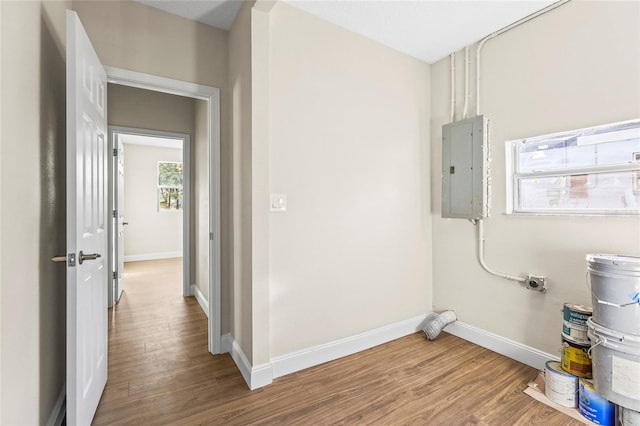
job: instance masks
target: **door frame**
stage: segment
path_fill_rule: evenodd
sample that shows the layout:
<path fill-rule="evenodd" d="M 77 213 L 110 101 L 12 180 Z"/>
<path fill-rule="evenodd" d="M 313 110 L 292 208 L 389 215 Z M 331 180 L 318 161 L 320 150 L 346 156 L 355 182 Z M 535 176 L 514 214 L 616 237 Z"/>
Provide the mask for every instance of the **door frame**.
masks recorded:
<path fill-rule="evenodd" d="M 209 197 L 210 203 L 209 228 L 210 232 L 209 245 L 209 278 L 208 289 L 209 293 L 208 308 L 208 351 L 214 354 L 221 353 L 221 280 L 220 267 L 221 263 L 220 224 L 220 89 L 215 87 L 207 86 L 108 66 L 104 66 L 107 76 L 107 82 L 143 89 L 183 96 L 199 99 L 207 102 L 208 110 L 209 170 Z"/>
<path fill-rule="evenodd" d="M 189 134 L 120 126 L 114 126 L 108 125 L 108 131 L 111 151 L 117 149 L 115 135 L 131 135 L 155 137 L 176 140 L 182 142 L 183 182 L 183 192 L 184 196 L 183 207 L 183 223 L 182 227 L 183 233 L 183 297 L 192 296 L 190 286 L 191 282 L 190 267 L 190 221 L 192 205 L 190 179 L 192 166 L 190 160 L 190 138 Z M 109 192 L 109 211 L 113 213 L 114 207 L 113 202 L 117 193 L 116 164 L 115 157 L 111 156 L 111 163 L 109 181 L 111 188 Z M 109 238 L 109 253 L 117 257 L 117 251 L 114 245 L 114 237 L 117 233 L 117 229 L 112 229 Z M 113 307 L 115 292 L 115 279 L 109 279 L 109 307 Z M 115 258 L 109 261 L 109 277 L 113 277 L 114 267 L 117 267 Z"/>

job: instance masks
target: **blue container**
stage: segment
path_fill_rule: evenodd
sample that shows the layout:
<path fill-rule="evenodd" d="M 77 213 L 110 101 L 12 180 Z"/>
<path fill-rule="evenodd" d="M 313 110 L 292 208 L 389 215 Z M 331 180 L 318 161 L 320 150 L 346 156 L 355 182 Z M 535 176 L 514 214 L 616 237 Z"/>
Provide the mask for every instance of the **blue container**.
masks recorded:
<path fill-rule="evenodd" d="M 584 378 L 579 378 L 579 401 L 578 408 L 582 416 L 596 424 L 610 426 L 615 426 L 615 404 L 614 404 L 607 400 L 596 392 L 591 381 Z"/>

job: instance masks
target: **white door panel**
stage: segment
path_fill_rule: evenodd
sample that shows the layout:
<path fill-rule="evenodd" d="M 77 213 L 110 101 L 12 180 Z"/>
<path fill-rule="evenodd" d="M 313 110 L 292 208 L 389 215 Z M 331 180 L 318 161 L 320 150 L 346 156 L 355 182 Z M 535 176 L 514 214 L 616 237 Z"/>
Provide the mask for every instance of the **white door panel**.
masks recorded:
<path fill-rule="evenodd" d="M 75 12 L 67 10 L 67 252 L 75 257 L 75 264 L 67 264 L 67 425 L 87 425 L 91 423 L 107 379 L 107 226 L 107 198 L 106 74 Z"/>

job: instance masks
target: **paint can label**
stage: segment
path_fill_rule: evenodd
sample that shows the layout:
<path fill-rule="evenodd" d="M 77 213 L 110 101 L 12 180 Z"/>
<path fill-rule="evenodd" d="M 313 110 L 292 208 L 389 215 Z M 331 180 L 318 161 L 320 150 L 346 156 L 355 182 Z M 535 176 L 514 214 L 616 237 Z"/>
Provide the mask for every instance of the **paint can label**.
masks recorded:
<path fill-rule="evenodd" d="M 566 338 L 571 339 L 577 342 L 581 342 L 588 343 L 589 341 L 587 333 L 589 328 L 585 327 L 581 327 L 571 323 L 567 321 L 563 321 L 562 335 Z"/>
<path fill-rule="evenodd" d="M 596 392 L 591 382 L 584 379 L 580 379 L 579 384 L 579 403 L 578 405 L 579 411 L 585 418 L 598 425 L 602 425 L 615 426 L 615 405 L 607 400 Z"/>
<path fill-rule="evenodd" d="M 591 359 L 588 354 L 589 345 L 582 345 L 568 341 L 567 339 L 563 338 L 562 353 L 561 362 L 563 370 L 580 377 L 592 378 L 592 366 Z"/>

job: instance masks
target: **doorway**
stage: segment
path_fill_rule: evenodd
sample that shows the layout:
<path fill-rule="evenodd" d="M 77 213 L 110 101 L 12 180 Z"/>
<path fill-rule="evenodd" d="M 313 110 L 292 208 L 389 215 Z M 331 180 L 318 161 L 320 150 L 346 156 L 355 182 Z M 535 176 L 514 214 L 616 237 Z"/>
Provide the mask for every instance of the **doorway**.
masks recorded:
<path fill-rule="evenodd" d="M 208 165 L 207 187 L 207 196 L 204 200 L 208 207 L 205 218 L 208 226 L 208 233 L 199 233 L 198 237 L 207 248 L 208 270 L 208 283 L 203 287 L 207 289 L 208 303 L 203 307 L 208 318 L 208 351 L 215 354 L 221 353 L 220 318 L 220 181 L 220 92 L 218 88 L 206 86 L 110 67 L 105 67 L 108 82 L 124 86 L 188 97 L 203 101 L 206 105 L 204 116 L 208 129 L 206 137 L 207 151 L 203 158 Z M 114 240 L 113 234 L 116 228 L 112 226 L 110 240 Z M 184 283 L 185 288 L 191 282 L 189 280 Z"/>
<path fill-rule="evenodd" d="M 109 139 L 112 151 L 111 180 L 112 189 L 110 200 L 113 228 L 110 241 L 112 257 L 110 264 L 112 279 L 109 286 L 108 300 L 110 308 L 119 301 L 125 286 L 124 262 L 177 258 L 182 258 L 182 297 L 191 296 L 191 226 L 191 138 L 189 134 L 116 126 L 109 126 Z"/>

